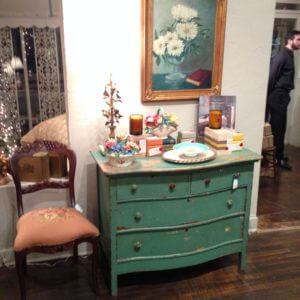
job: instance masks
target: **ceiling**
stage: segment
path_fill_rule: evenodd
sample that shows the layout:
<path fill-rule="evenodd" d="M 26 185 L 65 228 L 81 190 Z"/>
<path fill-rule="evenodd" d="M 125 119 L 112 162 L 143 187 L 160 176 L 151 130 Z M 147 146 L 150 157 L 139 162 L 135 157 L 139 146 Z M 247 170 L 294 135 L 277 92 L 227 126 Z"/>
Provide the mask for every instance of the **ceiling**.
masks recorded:
<path fill-rule="evenodd" d="M 56 17 L 61 15 L 60 12 L 61 11 L 60 4 L 60 0 L 0 0 L 0 16 L 5 17 L 32 17 L 41 18 Z"/>

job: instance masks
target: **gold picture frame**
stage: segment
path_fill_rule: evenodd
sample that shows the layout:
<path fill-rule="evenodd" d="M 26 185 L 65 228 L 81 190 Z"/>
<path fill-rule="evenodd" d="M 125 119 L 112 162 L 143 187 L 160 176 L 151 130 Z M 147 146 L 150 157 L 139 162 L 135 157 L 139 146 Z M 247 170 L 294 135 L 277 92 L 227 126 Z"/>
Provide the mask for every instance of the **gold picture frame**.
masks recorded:
<path fill-rule="evenodd" d="M 221 88 L 223 58 L 227 0 L 183 0 L 179 3 L 175 0 L 142 0 L 142 33 L 141 78 L 141 102 L 148 102 L 178 100 L 176 101 L 198 99 L 200 95 L 220 95 Z"/>

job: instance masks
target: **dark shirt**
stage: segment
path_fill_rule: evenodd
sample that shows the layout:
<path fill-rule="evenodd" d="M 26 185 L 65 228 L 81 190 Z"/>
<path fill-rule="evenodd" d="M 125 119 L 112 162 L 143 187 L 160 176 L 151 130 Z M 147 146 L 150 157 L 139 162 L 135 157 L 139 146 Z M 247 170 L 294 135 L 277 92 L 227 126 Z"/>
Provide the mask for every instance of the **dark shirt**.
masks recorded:
<path fill-rule="evenodd" d="M 289 93 L 294 87 L 294 58 L 293 51 L 285 47 L 273 57 L 271 61 L 268 88 L 268 95 L 275 89 L 281 89 L 285 90 Z"/>

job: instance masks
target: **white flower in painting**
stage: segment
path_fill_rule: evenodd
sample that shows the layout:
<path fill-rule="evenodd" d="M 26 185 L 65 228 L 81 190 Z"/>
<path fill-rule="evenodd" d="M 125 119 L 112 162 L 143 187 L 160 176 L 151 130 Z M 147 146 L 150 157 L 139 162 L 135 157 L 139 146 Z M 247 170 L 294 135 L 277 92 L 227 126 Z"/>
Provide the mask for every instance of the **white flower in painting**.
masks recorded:
<path fill-rule="evenodd" d="M 154 54 L 160 55 L 164 55 L 166 48 L 166 42 L 163 36 L 160 36 L 158 39 L 154 40 L 153 45 L 153 51 L 156 53 Z"/>
<path fill-rule="evenodd" d="M 167 51 L 169 55 L 174 56 L 180 56 L 182 54 L 184 47 L 183 41 L 176 39 L 178 40 L 173 40 L 169 43 L 167 45 Z"/>
<path fill-rule="evenodd" d="M 196 10 L 180 4 L 176 4 L 178 5 L 173 6 L 171 10 L 172 15 L 176 21 L 177 20 L 188 21 L 192 19 L 192 18 L 196 18 L 198 16 L 198 12 Z"/>
<path fill-rule="evenodd" d="M 176 30 L 178 34 L 179 37 L 183 39 L 190 40 L 194 39 L 197 36 L 198 32 L 198 27 L 196 23 L 192 22 L 187 22 L 189 23 L 178 23 L 176 26 Z"/>
<path fill-rule="evenodd" d="M 176 32 L 172 32 L 168 31 L 164 36 L 164 39 L 167 44 L 174 40 L 177 40 L 178 38 L 178 34 Z"/>

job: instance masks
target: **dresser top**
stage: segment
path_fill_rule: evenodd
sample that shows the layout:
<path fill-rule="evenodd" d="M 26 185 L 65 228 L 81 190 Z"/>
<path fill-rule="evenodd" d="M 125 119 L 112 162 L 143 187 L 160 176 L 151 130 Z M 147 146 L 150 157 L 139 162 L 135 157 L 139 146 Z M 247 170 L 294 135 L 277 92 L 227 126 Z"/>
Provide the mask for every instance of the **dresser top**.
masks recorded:
<path fill-rule="evenodd" d="M 151 173 L 174 172 L 191 171 L 211 168 L 215 168 L 228 165 L 244 163 L 249 162 L 254 162 L 260 160 L 261 156 L 249 150 L 244 148 L 243 150 L 233 152 L 230 154 L 223 155 L 219 155 L 213 160 L 205 162 L 188 164 L 181 164 L 168 162 L 163 160 L 161 156 L 149 157 L 137 157 L 131 166 L 118 168 L 110 166 L 107 162 L 107 158 L 99 152 L 91 152 L 92 157 L 94 158 L 97 164 L 101 169 L 103 173 L 109 176 L 115 176 L 123 174 L 144 173 Z"/>

